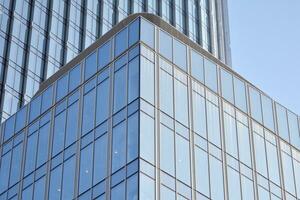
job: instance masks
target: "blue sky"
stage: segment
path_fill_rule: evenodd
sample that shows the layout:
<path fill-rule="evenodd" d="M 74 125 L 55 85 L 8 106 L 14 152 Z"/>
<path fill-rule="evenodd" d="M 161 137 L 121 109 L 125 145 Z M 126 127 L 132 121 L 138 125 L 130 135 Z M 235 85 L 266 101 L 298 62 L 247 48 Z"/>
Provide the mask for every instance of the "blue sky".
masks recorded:
<path fill-rule="evenodd" d="M 233 65 L 233 69 L 270 96 L 275 100 L 299 115 L 300 115 L 300 0 L 228 0 L 229 10 L 232 55 Z"/>

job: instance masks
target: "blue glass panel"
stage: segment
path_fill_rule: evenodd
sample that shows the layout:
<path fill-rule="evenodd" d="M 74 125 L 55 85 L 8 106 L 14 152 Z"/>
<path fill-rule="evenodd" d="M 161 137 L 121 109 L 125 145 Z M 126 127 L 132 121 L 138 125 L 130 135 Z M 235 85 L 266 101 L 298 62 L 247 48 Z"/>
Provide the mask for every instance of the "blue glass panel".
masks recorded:
<path fill-rule="evenodd" d="M 187 126 L 188 126 L 188 101 L 187 90 L 187 86 L 185 85 L 181 82 L 175 79 L 174 83 L 175 93 L 174 92 L 175 100 L 175 117 L 178 121 Z"/>
<path fill-rule="evenodd" d="M 5 122 L 4 135 L 4 141 L 5 141 L 13 136 L 15 127 L 15 115 L 11 117 Z"/>
<path fill-rule="evenodd" d="M 24 128 L 26 122 L 27 106 L 25 106 L 17 112 L 16 117 L 16 125 L 15 129 L 17 129 L 14 131 L 18 132 L 19 131 L 23 128 Z"/>
<path fill-rule="evenodd" d="M 61 99 L 67 94 L 68 90 L 68 74 L 66 74 L 66 75 L 57 81 L 56 90 L 56 101 L 59 101 Z"/>
<path fill-rule="evenodd" d="M 63 112 L 56 116 L 54 120 L 53 140 L 52 155 L 53 156 L 62 151 L 64 146 L 65 130 L 66 112 L 67 111 L 63 111 Z"/>
<path fill-rule="evenodd" d="M 215 92 L 219 91 L 218 90 L 217 73 L 217 68 L 216 64 L 215 64 L 210 61 L 205 59 L 204 65 L 205 67 L 205 84 L 211 89 Z"/>
<path fill-rule="evenodd" d="M 197 147 L 195 147 L 195 157 L 196 183 L 196 190 L 207 196 L 209 196 L 209 191 L 210 187 L 209 180 L 209 175 L 208 156 L 207 152 L 206 152 L 201 149 Z"/>
<path fill-rule="evenodd" d="M 128 136 L 127 140 L 128 144 L 127 145 L 127 163 L 131 162 L 133 160 L 138 157 L 138 134 L 139 122 L 138 113 L 135 113 L 135 114 L 129 117 L 128 120 Z"/>
<path fill-rule="evenodd" d="M 82 125 L 82 135 L 86 134 L 87 133 L 94 128 L 95 114 L 95 96 L 96 90 L 94 89 L 88 93 L 84 96 L 83 102 Z"/>
<path fill-rule="evenodd" d="M 33 199 L 33 185 L 31 185 L 31 186 L 26 188 L 26 189 L 23 190 L 22 195 L 22 200 Z"/>
<path fill-rule="evenodd" d="M 173 116 L 173 98 L 174 100 L 173 93 L 173 79 L 171 75 L 170 75 L 166 72 L 162 70 L 160 70 L 160 109 L 166 113 L 171 116 Z"/>
<path fill-rule="evenodd" d="M 67 117 L 66 135 L 66 139 L 65 146 L 66 148 L 68 146 L 77 140 L 78 134 L 79 113 L 79 103 L 77 100 L 77 102 L 73 104 L 69 107 L 68 106 Z"/>
<path fill-rule="evenodd" d="M 48 109 L 52 106 L 53 96 L 53 86 L 51 86 L 45 90 L 42 95 L 42 111 L 41 111 L 42 113 Z"/>
<path fill-rule="evenodd" d="M 136 43 L 139 39 L 139 28 L 140 20 L 138 19 L 136 20 L 132 23 L 129 26 L 129 46 L 130 46 Z"/>
<path fill-rule="evenodd" d="M 147 161 L 153 164 L 154 164 L 154 148 L 155 144 L 154 137 L 155 139 L 154 124 L 154 119 L 147 115 L 142 112 L 141 111 L 140 118 L 140 156 Z"/>
<path fill-rule="evenodd" d="M 108 117 L 109 111 L 109 98 L 110 90 L 109 86 L 110 84 L 109 79 L 106 79 L 97 86 L 97 93 L 96 112 L 96 125 L 98 125 L 105 121 Z"/>
<path fill-rule="evenodd" d="M 129 62 L 128 69 L 128 103 L 129 103 L 137 98 L 139 94 L 139 57 L 136 57 L 135 59 Z"/>
<path fill-rule="evenodd" d="M 121 167 L 125 165 L 126 157 L 126 126 L 125 122 L 122 122 L 122 123 L 113 128 L 113 132 L 112 151 L 112 171 L 114 172 L 121 168 Z"/>
<path fill-rule="evenodd" d="M 45 199 L 45 188 L 46 178 L 44 177 L 40 179 L 35 183 L 34 196 L 34 200 L 38 200 Z"/>
<path fill-rule="evenodd" d="M 118 33 L 115 37 L 115 57 L 119 56 L 122 53 L 128 48 L 128 29 L 126 28 L 124 29 Z"/>
<path fill-rule="evenodd" d="M 180 42 L 175 39 L 173 41 L 173 59 L 175 64 L 185 71 L 187 71 L 187 50 L 186 45 Z"/>
<path fill-rule="evenodd" d="M 92 177 L 93 169 L 92 171 L 93 165 L 93 146 L 91 143 L 90 145 L 81 150 L 80 164 L 79 183 L 79 194 L 81 194 L 92 186 Z"/>
<path fill-rule="evenodd" d="M 191 51 L 191 72 L 192 76 L 202 83 L 204 83 L 204 64 L 203 57 L 199 54 L 192 50 Z"/>
<path fill-rule="evenodd" d="M 78 87 L 81 82 L 81 66 L 80 64 L 76 66 L 70 71 L 69 76 L 69 91 L 71 91 Z"/>
<path fill-rule="evenodd" d="M 55 199 L 59 200 L 60 199 L 61 191 L 61 185 L 62 171 L 62 167 L 60 164 L 60 166 L 51 171 L 50 180 L 49 197 L 49 199 Z"/>
<path fill-rule="evenodd" d="M 140 94 L 142 98 L 150 103 L 154 104 L 154 63 L 153 63 L 147 59 L 145 57 L 141 56 L 140 71 L 140 85 L 141 89 L 140 90 L 141 94 Z"/>
<path fill-rule="evenodd" d="M 86 58 L 84 68 L 85 69 L 84 72 L 84 80 L 86 80 L 96 73 L 97 71 L 97 55 L 95 51 L 94 53 L 93 53 Z"/>
<path fill-rule="evenodd" d="M 178 135 L 176 135 L 176 177 L 180 180 L 188 185 L 190 185 L 190 159 L 189 146 L 189 142 L 182 137 Z"/>
<path fill-rule="evenodd" d="M 131 176 L 131 177 L 127 179 L 127 193 L 126 195 L 128 200 L 137 200 L 138 198 L 138 178 L 137 174 L 133 176 Z"/>
<path fill-rule="evenodd" d="M 154 48 L 154 25 L 143 19 L 141 19 L 141 41 L 142 41 L 149 46 L 149 47 Z"/>
<path fill-rule="evenodd" d="M 112 187 L 111 194 L 111 200 L 125 200 L 125 183 L 123 182 L 121 183 L 113 188 Z"/>
<path fill-rule="evenodd" d="M 74 191 L 75 176 L 76 162 L 75 158 L 74 156 L 66 161 L 65 162 L 64 167 L 62 189 L 62 199 L 65 200 L 71 200 L 73 199 Z"/>
<path fill-rule="evenodd" d="M 11 152 L 8 153 L 3 156 L 2 157 L 1 161 L 0 174 L 0 193 L 4 192 L 7 189 L 8 185 L 9 174 L 11 158 Z"/>
<path fill-rule="evenodd" d="M 11 167 L 11 172 L 9 185 L 11 186 L 18 182 L 20 179 L 21 169 L 22 157 L 23 147 L 23 143 L 20 143 L 20 144 L 15 147 L 14 147 L 12 156 Z M 2 170 L 1 168 L 0 170 Z"/>
<path fill-rule="evenodd" d="M 172 37 L 168 34 L 162 31 L 160 31 L 159 34 L 159 53 L 171 61 L 172 61 L 172 56 L 173 58 L 172 51 L 173 53 L 172 48 Z"/>
<path fill-rule="evenodd" d="M 40 115 L 41 105 L 41 96 L 36 97 L 34 100 L 31 101 L 30 106 L 29 121 L 30 122 L 34 120 L 34 119 Z"/>
<path fill-rule="evenodd" d="M 166 127 L 162 125 L 161 124 L 160 137 L 160 167 L 161 169 L 169 174 L 174 176 L 175 174 L 175 144 L 174 140 L 175 140 L 173 131 Z"/>
<path fill-rule="evenodd" d="M 262 123 L 262 110 L 261 103 L 260 94 L 257 90 L 250 87 L 249 89 L 250 103 L 251 116 L 256 120 Z"/>
<path fill-rule="evenodd" d="M 101 69 L 107 65 L 111 60 L 111 41 L 109 41 L 107 42 L 99 48 L 98 55 L 99 69 Z"/>
<path fill-rule="evenodd" d="M 115 72 L 114 77 L 114 112 L 116 112 L 125 106 L 126 102 L 126 67 L 124 67 Z"/>
<path fill-rule="evenodd" d="M 48 159 L 48 148 L 49 144 L 50 128 L 50 123 L 47 124 L 40 128 L 38 144 L 37 164 L 37 167 L 45 163 Z"/>
<path fill-rule="evenodd" d="M 205 100 L 202 96 L 195 92 L 193 92 L 193 127 L 195 132 L 205 138 L 207 138 L 206 129 L 206 123 L 205 104 Z"/>
<path fill-rule="evenodd" d="M 107 134 L 105 134 L 95 141 L 95 145 L 94 150 L 95 153 L 94 158 L 94 177 L 93 179 L 94 185 L 98 183 L 104 179 L 106 177 L 107 173 L 107 161 L 108 163 L 107 154 L 107 146 L 108 148 Z"/>
<path fill-rule="evenodd" d="M 211 194 L 211 198 L 220 200 L 224 199 L 223 174 L 222 163 L 214 157 L 210 156 L 209 158 L 210 162 L 209 161 L 210 169 L 210 176 Z"/>
<path fill-rule="evenodd" d="M 34 170 L 35 166 L 36 157 L 37 145 L 38 137 L 37 133 L 35 133 L 28 137 L 27 143 L 26 158 L 25 167 L 25 171 L 24 176 L 28 175 L 28 174 Z"/>

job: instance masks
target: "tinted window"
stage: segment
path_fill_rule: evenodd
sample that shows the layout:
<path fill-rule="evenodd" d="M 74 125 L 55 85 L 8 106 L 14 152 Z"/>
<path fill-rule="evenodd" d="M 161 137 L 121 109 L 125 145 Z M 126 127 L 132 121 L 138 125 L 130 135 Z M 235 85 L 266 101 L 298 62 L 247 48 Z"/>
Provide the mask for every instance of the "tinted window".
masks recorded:
<path fill-rule="evenodd" d="M 79 119 L 78 121 L 79 115 L 79 103 L 77 100 L 77 102 L 73 104 L 69 107 L 68 108 L 67 115 L 67 119 L 66 136 L 66 140 L 65 145 L 66 147 L 70 145 L 71 144 L 76 141 L 78 133 L 78 127 Z"/>
<path fill-rule="evenodd" d="M 107 161 L 108 163 L 107 156 L 107 134 L 105 134 L 95 141 L 95 148 L 94 153 L 95 151 L 94 160 L 94 181 L 93 179 L 94 184 L 95 184 L 101 181 L 106 177 L 107 171 Z"/>
<path fill-rule="evenodd" d="M 10 117 L 6 122 L 5 125 L 4 137 L 4 141 L 5 141 L 13 136 L 14 132 L 15 122 L 15 116 Z"/>
<path fill-rule="evenodd" d="M 141 41 L 142 41 L 148 45 L 149 47 L 154 48 L 154 26 L 150 23 L 147 21 L 143 19 L 141 19 Z"/>
<path fill-rule="evenodd" d="M 88 189 L 92 186 L 92 177 L 93 169 L 92 171 L 93 163 L 93 147 L 91 143 L 90 145 L 81 150 L 80 159 L 80 164 L 79 183 L 79 194 L 80 194 Z"/>
<path fill-rule="evenodd" d="M 38 97 L 31 101 L 30 105 L 30 109 L 29 120 L 30 122 L 34 120 L 40 113 L 41 107 L 41 96 L 38 96 Z"/>
<path fill-rule="evenodd" d="M 172 61 L 172 37 L 166 33 L 162 31 L 160 31 L 159 34 L 159 53 L 171 61 Z"/>
<path fill-rule="evenodd" d="M 127 151 L 128 149 L 127 156 L 127 163 L 130 162 L 135 159 L 138 155 L 138 142 L 139 124 L 138 113 L 135 113 L 135 114 L 129 117 L 128 120 L 128 138 Z"/>
<path fill-rule="evenodd" d="M 250 100 L 251 116 L 255 119 L 260 122 L 262 122 L 262 115 L 261 104 L 260 93 L 256 90 L 250 87 L 249 90 Z"/>
<path fill-rule="evenodd" d="M 150 103 L 154 104 L 154 65 L 153 63 L 142 56 L 141 58 L 140 71 L 140 84 L 141 90 L 140 88 L 141 93 L 141 97 L 146 100 Z"/>
<path fill-rule="evenodd" d="M 245 112 L 247 112 L 247 107 L 246 94 L 245 83 L 240 80 L 234 77 L 234 85 L 235 101 L 235 105 L 240 109 Z"/>
<path fill-rule="evenodd" d="M 22 109 L 17 112 L 16 117 L 16 128 L 15 126 L 16 132 L 17 132 L 22 129 L 25 125 L 26 121 L 27 107 L 28 106 L 24 106 Z"/>
<path fill-rule="evenodd" d="M 111 41 L 109 41 L 103 45 L 99 48 L 98 55 L 99 69 L 101 69 L 107 65 L 111 60 Z"/>
<path fill-rule="evenodd" d="M 186 62 L 187 62 L 186 58 L 187 54 L 187 49 L 185 45 L 175 39 L 173 41 L 173 55 L 174 59 L 173 59 L 175 64 L 185 71 L 187 71 Z"/>
<path fill-rule="evenodd" d="M 187 90 L 187 86 L 182 83 L 176 79 L 175 80 L 174 84 L 175 90 L 175 94 L 174 92 L 175 100 L 175 116 L 176 120 L 187 126 L 188 126 L 188 101 Z"/>
<path fill-rule="evenodd" d="M 112 171 L 114 172 L 119 169 L 123 166 L 125 165 L 126 157 L 126 126 L 125 122 L 122 122 L 122 123 L 113 128 L 113 132 L 112 151 Z"/>
<path fill-rule="evenodd" d="M 276 104 L 277 118 L 278 127 L 278 131 L 280 136 L 287 141 L 289 141 L 289 135 L 288 131 L 287 116 L 286 109 L 280 105 L 278 104 Z"/>
<path fill-rule="evenodd" d="M 139 94 L 139 57 L 138 57 L 133 60 L 129 62 L 128 69 L 128 103 L 129 103 L 137 98 Z"/>
<path fill-rule="evenodd" d="M 80 74 L 81 70 L 80 65 L 79 65 L 75 67 L 70 71 L 69 78 L 69 91 L 71 91 L 78 87 L 81 81 L 81 72 Z"/>
<path fill-rule="evenodd" d="M 122 67 L 122 68 L 115 72 L 114 77 L 114 112 L 116 112 L 125 106 L 126 102 L 126 67 Z"/>
<path fill-rule="evenodd" d="M 129 46 L 133 45 L 135 43 L 139 40 L 139 35 L 140 31 L 139 28 L 140 20 L 138 19 L 136 20 L 132 23 L 129 26 Z"/>
<path fill-rule="evenodd" d="M 56 116 L 54 120 L 53 138 L 53 143 L 52 156 L 56 155 L 58 153 L 63 150 L 64 145 L 64 141 L 65 135 L 64 137 L 65 131 L 65 125 L 66 111 L 63 111 L 63 112 Z"/>
<path fill-rule="evenodd" d="M 61 99 L 67 94 L 68 90 L 68 76 L 66 75 L 57 81 L 56 92 L 56 101 L 59 101 Z"/>
<path fill-rule="evenodd" d="M 171 75 L 170 75 L 166 72 L 162 70 L 160 70 L 160 109 L 166 113 L 171 116 L 173 116 L 173 79 Z"/>
<path fill-rule="evenodd" d="M 233 84 L 232 75 L 224 70 L 221 70 L 221 84 L 222 96 L 227 100 L 232 103 L 234 103 L 233 90 Z"/>
<path fill-rule="evenodd" d="M 202 83 L 204 83 L 204 64 L 203 57 L 199 54 L 192 50 L 191 53 L 191 72 L 192 76 Z"/>
<path fill-rule="evenodd" d="M 263 95 L 261 97 L 262 102 L 262 106 L 263 116 L 264 125 L 271 130 L 275 131 L 274 130 L 274 124 L 273 113 L 272 100 L 269 98 Z"/>
<path fill-rule="evenodd" d="M 140 118 L 140 156 L 150 163 L 154 163 L 154 143 L 155 145 L 154 136 L 154 120 L 149 116 L 143 113 L 141 113 Z"/>
<path fill-rule="evenodd" d="M 217 76 L 217 66 L 213 63 L 211 61 L 205 60 L 204 64 L 205 68 L 205 84 L 211 89 L 216 92 L 217 92 L 218 88 L 217 85 L 218 87 Z"/>
<path fill-rule="evenodd" d="M 160 137 L 160 168 L 164 171 L 174 176 L 175 174 L 175 154 L 174 135 L 173 131 L 166 127 L 162 125 L 161 124 Z"/>
<path fill-rule="evenodd" d="M 97 93 L 96 112 L 96 123 L 97 125 L 100 124 L 108 118 L 109 108 L 109 94 L 110 89 L 109 86 L 110 84 L 109 79 L 105 79 L 104 81 L 100 83 L 97 87 Z"/>
<path fill-rule="evenodd" d="M 97 69 L 97 61 L 96 52 L 93 53 L 89 56 L 86 58 L 84 68 L 85 70 L 84 75 L 84 79 L 86 80 L 96 73 Z"/>
<path fill-rule="evenodd" d="M 115 57 L 119 56 L 122 53 L 128 48 L 128 31 L 126 27 L 125 29 L 124 29 L 118 33 L 115 37 Z"/>
<path fill-rule="evenodd" d="M 94 89 L 88 93 L 84 96 L 83 103 L 82 120 L 82 135 L 86 134 L 94 128 L 95 112 L 95 98 L 96 90 Z"/>
<path fill-rule="evenodd" d="M 43 92 L 42 97 L 42 111 L 41 111 L 42 113 L 48 109 L 52 106 L 53 94 L 53 88 L 51 85 L 48 89 Z"/>

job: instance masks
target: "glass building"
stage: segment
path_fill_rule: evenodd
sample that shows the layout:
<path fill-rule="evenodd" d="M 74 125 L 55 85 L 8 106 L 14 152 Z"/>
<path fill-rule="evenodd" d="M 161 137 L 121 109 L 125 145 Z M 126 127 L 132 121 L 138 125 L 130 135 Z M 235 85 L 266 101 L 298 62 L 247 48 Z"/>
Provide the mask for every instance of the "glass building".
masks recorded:
<path fill-rule="evenodd" d="M 300 198 L 300 117 L 273 100 L 230 68 L 172 26 L 155 15 L 143 13 L 131 15 L 120 23 L 63 67 L 43 83 L 31 102 L 24 106 L 1 125 L 0 199 L 67 200 L 71 199 L 86 200 L 210 200 L 254 200 L 296 200 Z"/>
<path fill-rule="evenodd" d="M 39 88 L 40 84 L 55 73 L 61 67 L 71 60 L 128 15 L 139 12 L 146 12 L 155 14 L 160 16 L 205 49 L 229 65 L 231 61 L 229 42 L 229 35 L 227 5 L 227 0 L 0 0 L 0 117 L 2 122 L 30 101 Z"/>

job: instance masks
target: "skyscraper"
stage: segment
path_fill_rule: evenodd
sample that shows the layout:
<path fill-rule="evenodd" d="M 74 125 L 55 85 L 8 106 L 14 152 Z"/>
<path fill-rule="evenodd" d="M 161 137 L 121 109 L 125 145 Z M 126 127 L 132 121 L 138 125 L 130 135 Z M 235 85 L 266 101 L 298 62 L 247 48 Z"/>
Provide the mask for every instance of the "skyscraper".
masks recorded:
<path fill-rule="evenodd" d="M 116 24 L 130 14 L 138 12 L 146 12 L 153 13 L 158 15 L 217 57 L 230 65 L 230 55 L 229 38 L 226 0 L 158 0 L 46 0 L 0 0 L 0 7 L 1 9 L 0 20 L 0 113 L 2 122 L 22 106 L 29 102 L 39 88 L 40 83 L 44 81 L 57 71 L 60 67 L 67 63 L 101 36 L 112 28 Z"/>
<path fill-rule="evenodd" d="M 276 102 L 229 67 L 162 19 L 155 15 L 143 13 L 132 15 L 122 21 L 43 83 L 32 101 L 3 123 L 1 127 L 0 159 L 0 199 L 39 199 L 120 200 L 178 200 L 206 200 L 300 199 L 300 117 Z"/>

